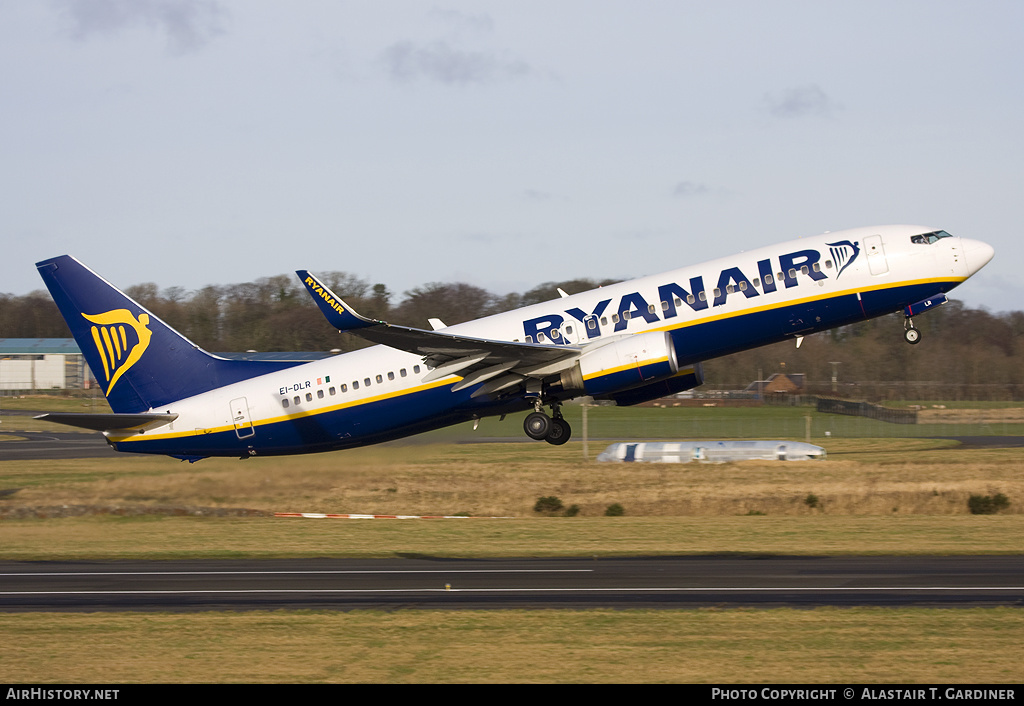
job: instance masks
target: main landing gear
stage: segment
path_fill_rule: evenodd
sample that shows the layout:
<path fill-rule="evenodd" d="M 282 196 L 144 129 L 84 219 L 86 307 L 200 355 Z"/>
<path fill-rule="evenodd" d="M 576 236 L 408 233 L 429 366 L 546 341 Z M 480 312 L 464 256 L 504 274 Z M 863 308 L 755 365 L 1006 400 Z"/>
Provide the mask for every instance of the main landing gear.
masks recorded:
<path fill-rule="evenodd" d="M 542 405 L 538 399 L 535 403 L 535 411 L 526 416 L 524 423 L 524 431 L 531 439 L 542 440 L 554 445 L 561 445 L 567 442 L 571 435 L 571 427 L 562 417 L 558 403 L 552 403 L 553 417 L 548 417 L 542 410 Z"/>
<path fill-rule="evenodd" d="M 919 330 L 915 328 L 911 318 L 909 316 L 905 318 L 905 326 L 904 339 L 910 344 L 916 344 L 920 342 L 921 338 L 921 334 Z"/>

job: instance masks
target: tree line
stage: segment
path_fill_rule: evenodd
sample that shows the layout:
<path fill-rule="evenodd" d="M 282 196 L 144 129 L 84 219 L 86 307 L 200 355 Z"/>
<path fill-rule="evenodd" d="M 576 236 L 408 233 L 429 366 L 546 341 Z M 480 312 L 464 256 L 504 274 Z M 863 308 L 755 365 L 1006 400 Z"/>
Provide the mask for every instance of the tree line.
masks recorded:
<path fill-rule="evenodd" d="M 899 313 L 806 337 L 798 350 L 792 340 L 705 362 L 706 388 L 737 390 L 774 373 L 804 373 L 808 384 L 805 392 L 820 393 L 871 399 L 970 399 L 1007 400 L 1024 398 L 1024 312 L 993 313 L 954 301 L 914 319 L 923 336 L 921 344 L 910 346 L 903 339 L 903 317 Z M 161 291 L 151 282 L 128 287 L 127 294 L 206 350 L 217 352 L 348 351 L 369 345 L 357 336 L 341 334 L 329 326 L 295 275 L 279 275 L 237 285 L 205 287 L 191 292 L 175 286 Z M 498 295 L 467 283 L 431 283 L 410 290 L 397 297 L 386 287 L 344 272 L 331 272 L 318 276 L 362 315 L 404 325 L 429 329 L 428 318 L 439 318 L 448 326 L 557 298 L 557 287 L 572 294 L 612 283 L 618 280 L 575 280 L 544 283 L 526 292 Z M 65 338 L 71 334 L 47 292 L 38 291 L 22 296 L 0 294 L 0 338 Z"/>

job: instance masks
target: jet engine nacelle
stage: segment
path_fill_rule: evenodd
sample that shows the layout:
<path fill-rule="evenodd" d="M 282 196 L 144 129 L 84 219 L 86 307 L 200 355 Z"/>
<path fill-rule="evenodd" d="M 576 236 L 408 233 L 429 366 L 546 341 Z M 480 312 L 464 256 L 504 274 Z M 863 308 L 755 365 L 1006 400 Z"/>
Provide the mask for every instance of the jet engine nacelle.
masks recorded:
<path fill-rule="evenodd" d="M 625 391 L 607 395 L 602 398 L 614 401 L 617 406 L 629 406 L 665 397 L 697 387 L 705 382 L 702 365 L 699 361 L 688 368 L 681 369 L 675 376 Z"/>
<path fill-rule="evenodd" d="M 627 336 L 587 352 L 580 359 L 571 369 L 560 374 L 562 389 L 581 392 L 594 397 L 610 395 L 672 377 L 679 371 L 676 355 L 670 335 L 662 330 Z"/>

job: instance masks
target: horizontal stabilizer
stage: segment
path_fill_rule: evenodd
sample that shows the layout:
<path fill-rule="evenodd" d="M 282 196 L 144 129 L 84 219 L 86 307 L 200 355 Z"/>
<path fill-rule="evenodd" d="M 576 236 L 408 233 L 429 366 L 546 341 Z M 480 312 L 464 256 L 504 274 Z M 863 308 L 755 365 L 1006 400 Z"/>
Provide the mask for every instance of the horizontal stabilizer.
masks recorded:
<path fill-rule="evenodd" d="M 178 414 L 100 414 L 78 413 L 48 413 L 34 417 L 38 419 L 103 432 L 107 431 L 140 430 L 162 426 L 176 420 Z"/>

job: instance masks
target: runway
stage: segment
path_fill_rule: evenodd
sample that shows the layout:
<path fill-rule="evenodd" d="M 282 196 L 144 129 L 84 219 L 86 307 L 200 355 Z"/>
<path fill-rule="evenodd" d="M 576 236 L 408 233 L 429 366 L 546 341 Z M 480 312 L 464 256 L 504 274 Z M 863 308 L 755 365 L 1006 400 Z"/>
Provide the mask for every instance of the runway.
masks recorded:
<path fill-rule="evenodd" d="M 16 461 L 29 460 L 63 460 L 93 458 L 112 458 L 118 456 L 118 452 L 108 445 L 102 434 L 94 432 L 68 432 L 57 430 L 53 432 L 41 432 L 7 431 L 0 428 L 0 433 L 8 434 L 18 438 L 11 440 L 0 440 L 0 460 Z"/>
<path fill-rule="evenodd" d="M 0 440 L 0 460 L 62 460 L 92 458 L 109 458 L 130 456 L 135 454 L 120 454 L 107 444 L 102 434 L 93 432 L 28 432 L 16 431 L 9 434 L 20 438 L 13 440 Z M 934 437 L 959 441 L 963 448 L 1015 448 L 1024 446 L 1024 437 L 988 436 L 972 436 L 968 437 Z M 527 436 L 517 437 L 492 437 L 467 441 L 459 443 L 500 443 L 533 442 Z M 612 443 L 611 439 L 591 439 L 595 443 Z M 399 446 L 407 442 L 396 442 Z"/>
<path fill-rule="evenodd" d="M 438 559 L 424 558 L 361 560 L 323 559 L 305 560 L 135 562 L 0 562 L 0 611 L 167 611 L 309 609 L 382 609 L 633 608 L 879 606 L 1024 606 L 1024 559 L 1018 556 L 916 557 L 899 556 L 863 557 L 686 557 L 530 559 Z"/>

